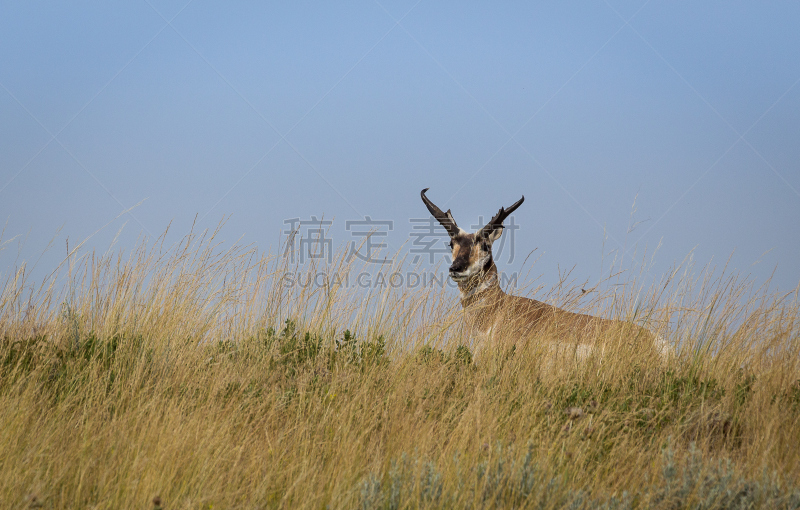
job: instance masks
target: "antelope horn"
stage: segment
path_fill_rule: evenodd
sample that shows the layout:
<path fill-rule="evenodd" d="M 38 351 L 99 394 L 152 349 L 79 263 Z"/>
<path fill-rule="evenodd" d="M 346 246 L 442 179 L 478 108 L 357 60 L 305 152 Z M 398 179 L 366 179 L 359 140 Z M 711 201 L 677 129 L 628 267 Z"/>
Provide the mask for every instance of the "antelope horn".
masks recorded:
<path fill-rule="evenodd" d="M 484 237 L 499 228 L 503 228 L 502 222 L 515 210 L 524 202 L 524 195 L 522 198 L 507 209 L 501 207 L 497 214 L 478 232 L 478 237 Z"/>
<path fill-rule="evenodd" d="M 458 232 L 458 228 L 449 208 L 446 213 L 442 211 L 426 197 L 425 193 L 430 188 L 426 188 L 421 191 L 421 197 L 432 216 L 439 221 L 441 225 L 445 228 L 451 237 L 455 236 Z"/>

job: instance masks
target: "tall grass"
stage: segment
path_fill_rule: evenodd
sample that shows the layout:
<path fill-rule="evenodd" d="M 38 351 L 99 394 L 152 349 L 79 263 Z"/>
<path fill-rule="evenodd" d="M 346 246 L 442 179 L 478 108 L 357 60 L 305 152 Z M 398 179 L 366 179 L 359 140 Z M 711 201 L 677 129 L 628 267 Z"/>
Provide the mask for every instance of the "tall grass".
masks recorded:
<path fill-rule="evenodd" d="M 6 278 L 0 296 L 0 508 L 600 508 L 800 508 L 800 330 L 797 294 L 775 295 L 735 276 L 680 266 L 649 288 L 633 277 L 588 293 L 564 285 L 536 294 L 572 309 L 638 322 L 666 337 L 676 351 L 665 363 L 629 346 L 580 362 L 567 358 L 546 364 L 546 348 L 533 339 L 526 348 L 477 352 L 452 288 L 340 285 L 342 276 L 362 270 L 341 253 L 329 264 L 298 268 L 283 254 L 270 257 L 245 246 L 224 246 L 213 232 L 189 236 L 173 247 L 145 240 L 134 252 L 78 255 L 77 250 L 43 283 L 28 282 L 24 267 Z M 297 270 L 330 275 L 318 285 L 288 284 Z M 399 255 L 381 269 L 386 274 L 415 270 Z"/>

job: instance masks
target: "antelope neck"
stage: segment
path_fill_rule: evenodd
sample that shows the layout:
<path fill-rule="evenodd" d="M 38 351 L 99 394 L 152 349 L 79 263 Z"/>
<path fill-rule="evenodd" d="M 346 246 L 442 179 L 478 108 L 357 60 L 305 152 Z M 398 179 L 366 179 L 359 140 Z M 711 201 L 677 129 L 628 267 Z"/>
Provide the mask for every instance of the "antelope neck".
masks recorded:
<path fill-rule="evenodd" d="M 493 289 L 502 292 L 499 285 L 495 263 L 491 262 L 488 269 L 484 270 L 463 282 L 459 282 L 458 286 L 461 293 L 461 305 L 465 307 L 477 300 L 482 299 L 492 293 Z"/>

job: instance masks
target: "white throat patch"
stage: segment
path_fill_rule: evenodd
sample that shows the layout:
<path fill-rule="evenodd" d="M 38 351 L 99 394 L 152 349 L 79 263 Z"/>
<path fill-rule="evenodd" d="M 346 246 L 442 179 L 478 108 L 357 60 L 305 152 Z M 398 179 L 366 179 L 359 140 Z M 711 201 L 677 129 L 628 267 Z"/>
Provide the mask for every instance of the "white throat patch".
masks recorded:
<path fill-rule="evenodd" d="M 485 279 L 478 285 L 474 287 L 467 291 L 461 291 L 461 299 L 462 301 L 467 299 L 478 293 L 479 293 L 497 284 L 497 274 L 492 274 L 491 276 Z"/>

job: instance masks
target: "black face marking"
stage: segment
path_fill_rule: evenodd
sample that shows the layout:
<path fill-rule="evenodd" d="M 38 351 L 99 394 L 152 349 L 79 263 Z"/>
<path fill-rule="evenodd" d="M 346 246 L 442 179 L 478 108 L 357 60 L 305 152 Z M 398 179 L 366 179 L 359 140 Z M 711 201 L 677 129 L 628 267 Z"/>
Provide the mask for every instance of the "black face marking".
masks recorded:
<path fill-rule="evenodd" d="M 471 249 L 473 243 L 471 237 L 472 236 L 459 235 L 451 239 L 451 244 L 453 261 L 449 269 L 453 273 L 459 273 L 465 271 L 469 265 Z"/>
<path fill-rule="evenodd" d="M 460 233 L 450 239 L 450 246 L 452 250 L 452 256 L 453 262 L 449 269 L 452 275 L 465 272 L 469 268 L 483 259 L 488 255 L 489 258 L 483 263 L 482 270 L 484 270 L 491 266 L 491 246 L 487 240 L 474 234 Z"/>

